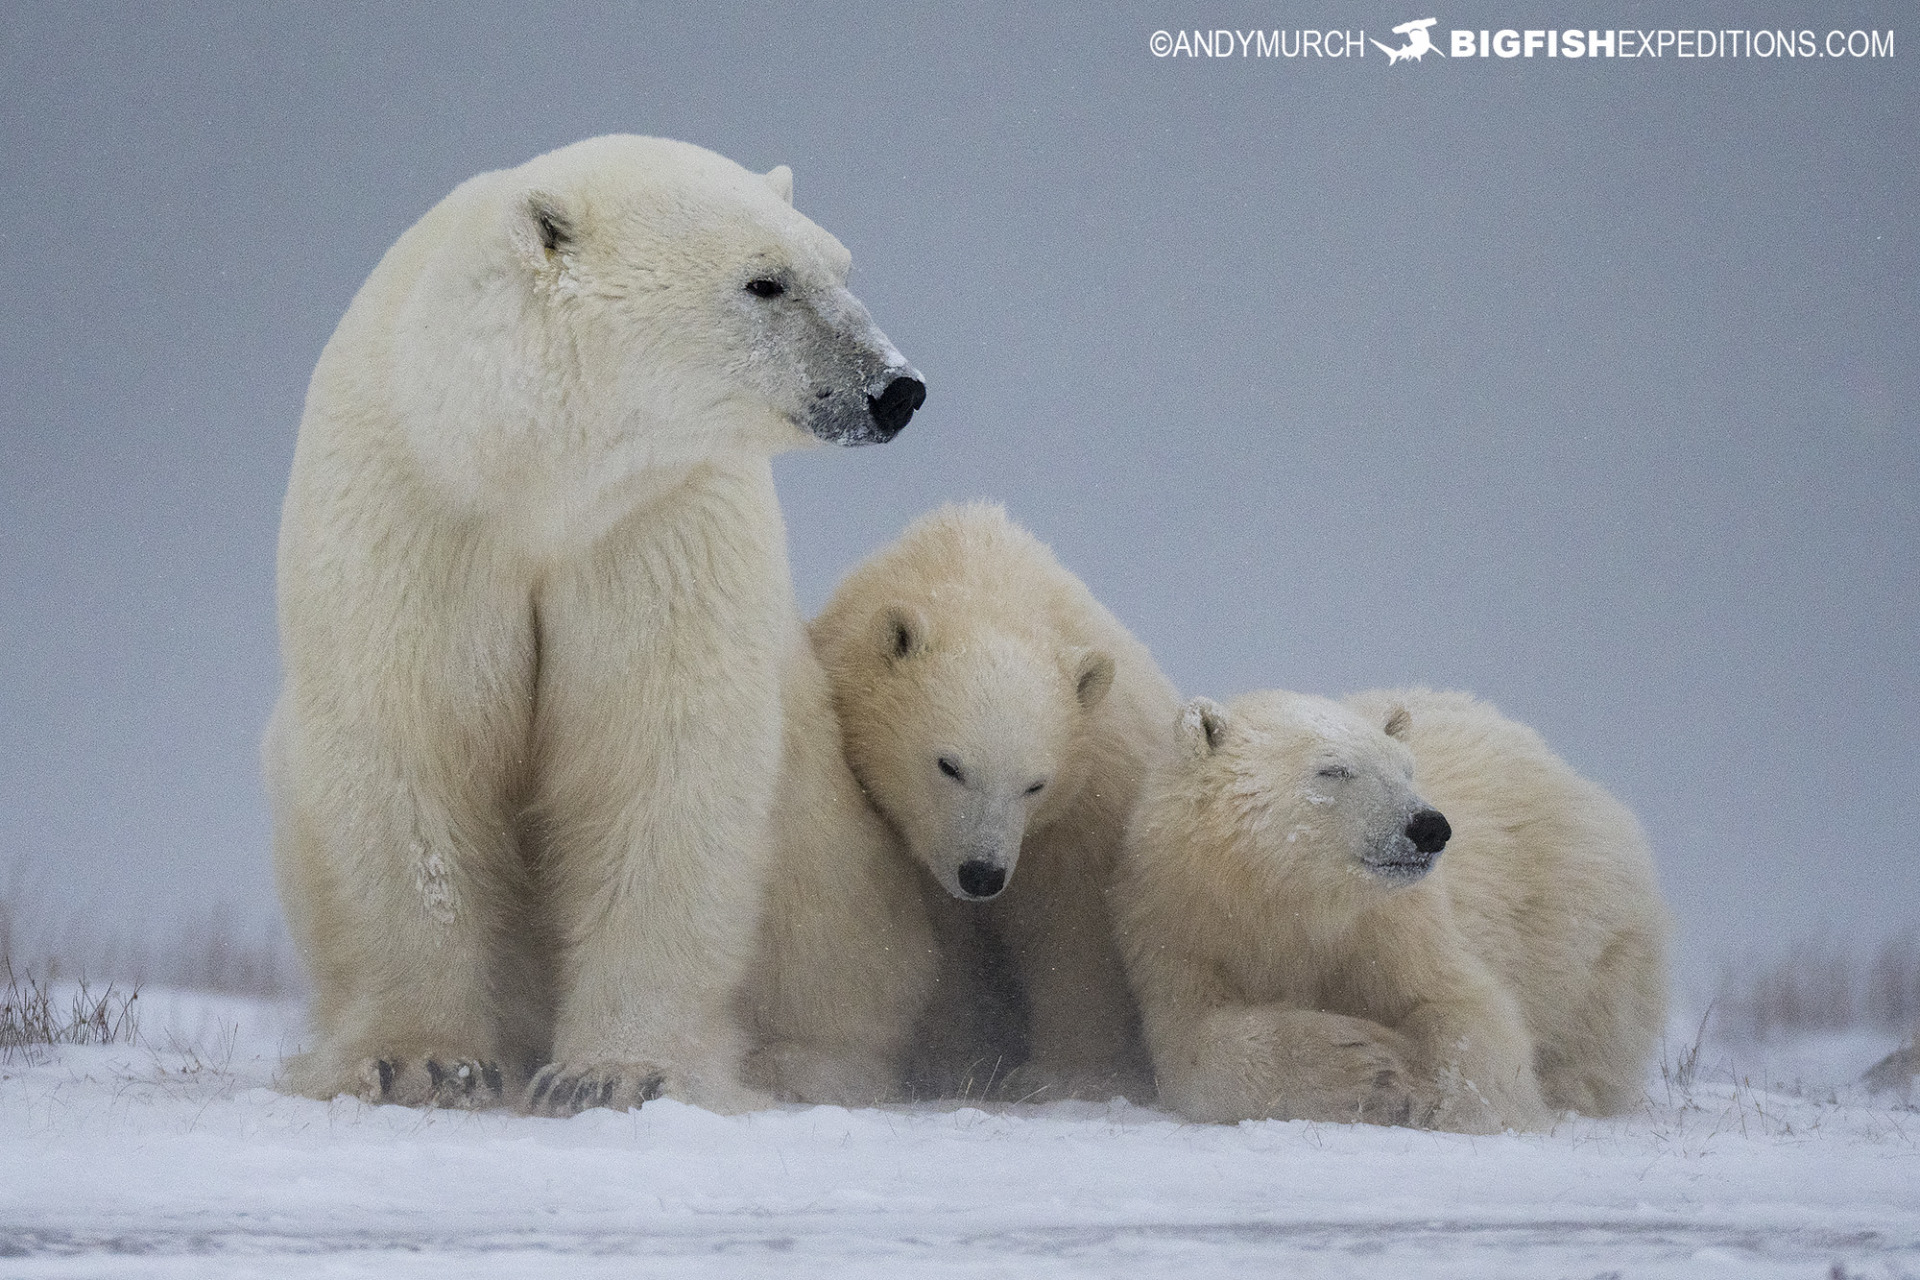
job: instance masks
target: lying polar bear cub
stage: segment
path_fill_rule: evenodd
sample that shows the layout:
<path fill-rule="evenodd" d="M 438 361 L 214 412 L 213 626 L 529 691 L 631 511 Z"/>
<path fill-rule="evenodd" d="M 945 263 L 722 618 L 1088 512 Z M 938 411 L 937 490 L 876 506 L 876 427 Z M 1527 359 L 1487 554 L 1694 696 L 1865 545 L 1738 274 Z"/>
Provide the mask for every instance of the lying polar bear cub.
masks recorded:
<path fill-rule="evenodd" d="M 1118 936 L 1140 1004 L 1163 1101 L 1193 1119 L 1293 1118 L 1408 1123 L 1478 1133 L 1543 1127 L 1562 1109 L 1606 1115 L 1632 1105 L 1665 1010 L 1667 919 L 1646 845 L 1634 816 L 1597 786 L 1577 776 L 1533 733 L 1465 694 L 1410 690 L 1363 693 L 1340 702 L 1285 692 L 1252 693 L 1226 708 L 1202 697 L 1186 704 L 1176 726 L 1180 747 L 1147 778 L 1113 894 Z"/>

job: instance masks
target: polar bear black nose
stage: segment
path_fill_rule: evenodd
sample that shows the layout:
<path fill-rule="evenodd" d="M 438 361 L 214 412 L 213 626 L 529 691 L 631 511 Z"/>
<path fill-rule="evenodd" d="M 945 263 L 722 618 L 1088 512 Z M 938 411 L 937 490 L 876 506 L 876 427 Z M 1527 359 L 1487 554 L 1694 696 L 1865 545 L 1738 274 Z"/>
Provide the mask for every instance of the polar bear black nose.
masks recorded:
<path fill-rule="evenodd" d="M 893 378 L 878 397 L 868 396 L 868 405 L 882 442 L 889 440 L 906 426 L 912 415 L 925 401 L 925 386 L 919 379 L 907 376 Z"/>
<path fill-rule="evenodd" d="M 972 859 L 960 864 L 957 873 L 957 879 L 962 891 L 972 898 L 980 899 L 991 898 L 1000 892 L 1006 881 L 1006 869 L 981 859 Z"/>
<path fill-rule="evenodd" d="M 1430 807 L 1416 813 L 1405 828 L 1405 834 L 1413 843 L 1417 851 L 1423 854 L 1437 854 L 1444 848 L 1452 834 L 1450 824 L 1440 812 Z"/>

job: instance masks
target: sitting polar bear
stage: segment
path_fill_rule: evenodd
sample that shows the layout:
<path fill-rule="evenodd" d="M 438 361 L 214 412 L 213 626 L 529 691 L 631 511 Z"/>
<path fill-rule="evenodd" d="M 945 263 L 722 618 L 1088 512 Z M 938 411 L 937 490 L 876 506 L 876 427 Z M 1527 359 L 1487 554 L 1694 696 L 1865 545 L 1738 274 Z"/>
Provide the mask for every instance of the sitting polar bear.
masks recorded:
<path fill-rule="evenodd" d="M 1140 1003 L 1163 1101 L 1193 1119 L 1223 1121 L 1263 1117 L 1413 1123 L 1472 1132 L 1545 1127 L 1554 1111 L 1619 1112 L 1640 1096 L 1644 1067 L 1664 1021 L 1667 919 L 1644 840 L 1634 816 L 1597 786 L 1577 776 L 1533 733 L 1465 694 L 1413 690 L 1363 693 L 1340 702 L 1277 691 L 1246 696 L 1227 708 L 1200 698 L 1185 707 L 1175 732 L 1182 749 L 1147 781 L 1114 893 L 1120 940 Z"/>
<path fill-rule="evenodd" d="M 837 738 L 793 597 L 769 457 L 806 443 L 886 441 L 922 402 L 923 384 L 847 289 L 847 250 L 792 208 L 789 170 L 758 175 L 688 143 L 617 135 L 589 140 L 462 184 L 399 239 L 367 279 L 322 355 L 311 382 L 286 498 L 278 557 L 285 686 L 264 746 L 283 903 L 314 984 L 319 1046 L 288 1065 L 289 1086 L 314 1095 L 470 1106 L 520 1095 L 537 1112 L 634 1105 L 657 1092 L 724 1110 L 760 1100 L 737 1081 L 742 1042 L 732 999 L 754 948 L 763 885 L 775 848 L 783 751 Z"/>
<path fill-rule="evenodd" d="M 1147 1092 L 1147 1068 L 1134 1007 L 1113 938 L 1105 893 L 1137 788 L 1178 706 L 1177 696 L 1146 650 L 1035 537 L 984 503 L 932 511 L 846 577 L 811 629 L 829 679 L 853 774 L 900 841 L 884 893 L 895 905 L 883 913 L 901 940 L 882 945 L 866 930 L 816 931 L 812 948 L 791 943 L 769 963 L 791 986 L 811 985 L 821 1007 L 843 1010 L 848 1038 L 902 1052 L 918 1093 L 983 1092 L 1040 1099 Z M 769 913 L 776 922 L 813 918 L 816 908 L 857 886 L 872 895 L 880 869 L 864 851 L 861 862 L 842 856 L 819 866 L 786 865 Z M 993 992 L 979 989 L 982 950 L 1005 956 L 1014 1005 L 1025 1007 L 1024 1047 L 990 1046 L 982 1038 L 1004 1022 L 980 1006 Z M 929 925 L 940 957 L 916 1052 L 906 1045 L 915 993 L 928 994 L 922 941 Z M 893 970 L 887 982 L 857 976 L 877 963 Z M 881 1079 L 877 1047 L 862 1080 Z"/>

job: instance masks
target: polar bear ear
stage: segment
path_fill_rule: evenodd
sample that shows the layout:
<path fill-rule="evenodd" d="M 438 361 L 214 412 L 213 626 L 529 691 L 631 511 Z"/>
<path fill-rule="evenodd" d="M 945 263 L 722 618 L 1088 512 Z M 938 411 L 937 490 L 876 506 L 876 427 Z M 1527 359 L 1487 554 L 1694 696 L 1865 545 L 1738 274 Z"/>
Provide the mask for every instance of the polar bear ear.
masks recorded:
<path fill-rule="evenodd" d="M 879 650 L 890 664 L 914 657 L 925 648 L 927 643 L 928 624 L 923 614 L 912 606 L 896 605 L 882 610 L 875 616 L 874 629 Z"/>
<path fill-rule="evenodd" d="M 774 194 L 786 203 L 791 205 L 793 196 L 793 174 L 789 166 L 779 164 L 764 175 L 763 179 Z"/>
<path fill-rule="evenodd" d="M 1411 713 L 1403 704 L 1394 704 L 1390 710 L 1384 725 L 1384 732 L 1389 736 L 1402 741 L 1406 741 L 1411 725 Z"/>
<path fill-rule="evenodd" d="M 1183 707 L 1175 730 L 1182 746 L 1193 759 L 1201 759 L 1213 754 L 1223 742 L 1230 724 L 1228 712 L 1222 705 L 1207 697 L 1195 697 Z"/>
<path fill-rule="evenodd" d="M 1074 667 L 1075 693 L 1081 709 L 1090 711 L 1100 703 L 1111 689 L 1116 669 L 1114 659 L 1104 651 L 1085 649 L 1079 651 Z"/>
<path fill-rule="evenodd" d="M 561 200 L 551 192 L 533 191 L 525 196 L 519 215 L 519 224 L 515 229 L 514 238 L 524 257 L 536 268 L 557 264 L 574 245 L 576 232 L 575 220 Z"/>

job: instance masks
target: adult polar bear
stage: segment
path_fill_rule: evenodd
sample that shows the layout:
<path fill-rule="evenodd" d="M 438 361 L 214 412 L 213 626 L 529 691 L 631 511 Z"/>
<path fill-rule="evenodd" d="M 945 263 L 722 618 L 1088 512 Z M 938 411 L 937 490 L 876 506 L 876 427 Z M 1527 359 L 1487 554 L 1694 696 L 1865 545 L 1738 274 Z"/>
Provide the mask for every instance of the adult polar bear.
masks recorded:
<path fill-rule="evenodd" d="M 311 381 L 283 514 L 278 573 L 285 686 L 264 747 L 283 900 L 315 985 L 319 1047 L 289 1064 L 288 1085 L 311 1095 L 470 1105 L 525 1094 L 539 1112 L 636 1103 L 659 1092 L 726 1111 L 757 1101 L 736 1079 L 741 1048 L 731 997 L 752 955 L 782 759 L 782 698 L 795 662 L 811 662 L 792 591 L 769 457 L 815 439 L 850 445 L 891 439 L 922 401 L 924 386 L 846 287 L 847 250 L 791 207 L 791 172 L 757 175 L 691 144 L 619 135 L 588 140 L 463 184 L 399 239 L 368 278 L 322 355 Z"/>

